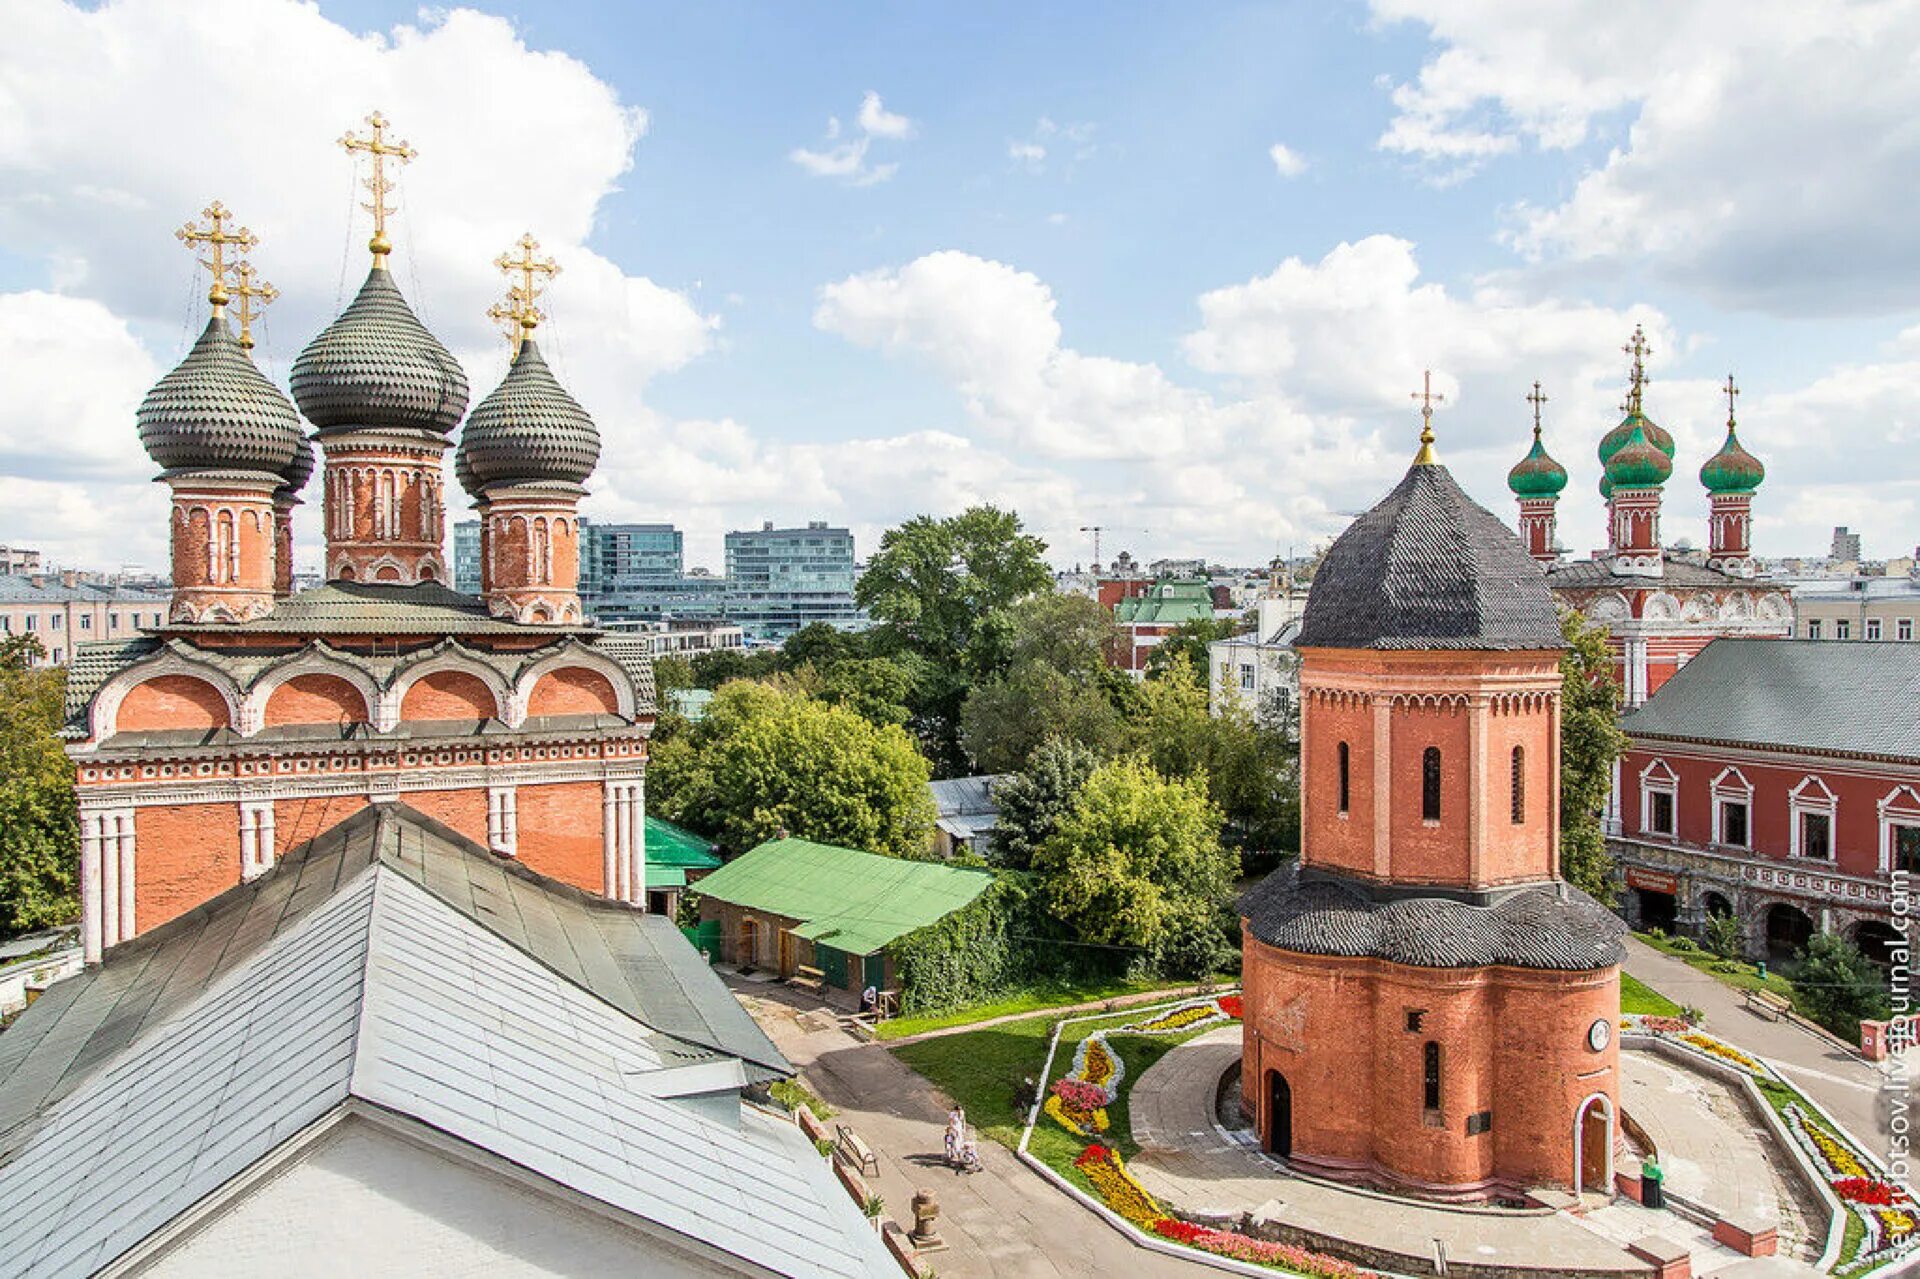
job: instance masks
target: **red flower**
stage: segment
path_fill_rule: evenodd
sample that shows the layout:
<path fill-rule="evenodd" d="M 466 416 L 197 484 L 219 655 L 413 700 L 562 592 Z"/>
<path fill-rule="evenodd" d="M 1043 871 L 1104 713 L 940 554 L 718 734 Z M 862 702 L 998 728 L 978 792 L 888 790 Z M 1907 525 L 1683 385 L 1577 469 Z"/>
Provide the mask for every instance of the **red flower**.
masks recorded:
<path fill-rule="evenodd" d="M 1887 1183 L 1863 1177 L 1849 1177 L 1836 1180 L 1833 1184 L 1835 1191 L 1842 1199 L 1874 1206 L 1891 1206 L 1898 1200 L 1904 1197 L 1898 1188 Z"/>
<path fill-rule="evenodd" d="M 1099 1163 L 1107 1161 L 1109 1157 L 1109 1151 L 1104 1147 L 1098 1144 L 1089 1144 L 1075 1160 L 1075 1167 L 1084 1168 L 1091 1164 Z"/>
<path fill-rule="evenodd" d="M 1229 1017 L 1236 1020 L 1243 1019 L 1243 1000 L 1241 995 L 1227 995 L 1219 998 L 1217 1002 L 1222 1011 Z"/>

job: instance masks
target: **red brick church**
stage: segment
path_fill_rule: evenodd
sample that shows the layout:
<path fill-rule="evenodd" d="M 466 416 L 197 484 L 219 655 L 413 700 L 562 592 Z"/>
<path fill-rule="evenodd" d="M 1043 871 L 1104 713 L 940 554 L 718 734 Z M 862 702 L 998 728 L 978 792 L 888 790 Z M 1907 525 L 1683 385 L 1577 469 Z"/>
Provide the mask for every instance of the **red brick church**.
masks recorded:
<path fill-rule="evenodd" d="M 468 384 L 459 364 L 413 313 L 390 272 L 380 162 L 413 154 L 383 138 L 377 116 L 372 140 L 350 140 L 374 156 L 372 268 L 358 294 L 294 361 L 291 402 L 259 371 L 227 320 L 227 247 L 252 243 L 217 204 L 181 237 L 212 247 L 212 317 L 186 358 L 153 388 L 138 412 L 138 435 L 171 491 L 172 604 L 166 624 L 131 641 L 80 647 L 71 668 L 68 727 L 82 824 L 81 888 L 84 950 L 89 961 L 269 869 L 277 857 L 375 804 L 397 800 L 530 869 L 611 899 L 644 903 L 643 783 L 653 705 L 649 659 L 636 640 L 593 632 L 580 620 L 577 505 L 600 454 L 594 421 L 556 381 L 536 346 L 531 240 L 509 305 L 518 352 L 501 384 L 467 415 Z M 445 455 L 485 529 L 480 597 L 452 591 L 445 553 Z M 325 534 L 325 584 L 293 594 L 291 515 L 316 467 Z"/>
<path fill-rule="evenodd" d="M 1452 1200 L 1511 1195 L 1539 1185 L 1610 1191 L 1620 1091 L 1616 1037 L 1623 925 L 1608 911 L 1557 875 L 1561 623 L 1547 580 L 1513 532 L 1467 496 L 1431 452 L 1431 432 L 1401 484 L 1336 540 L 1316 574 L 1295 648 L 1301 653 L 1302 854 L 1243 899 L 1243 1100 L 1268 1150 L 1304 1171 Z"/>

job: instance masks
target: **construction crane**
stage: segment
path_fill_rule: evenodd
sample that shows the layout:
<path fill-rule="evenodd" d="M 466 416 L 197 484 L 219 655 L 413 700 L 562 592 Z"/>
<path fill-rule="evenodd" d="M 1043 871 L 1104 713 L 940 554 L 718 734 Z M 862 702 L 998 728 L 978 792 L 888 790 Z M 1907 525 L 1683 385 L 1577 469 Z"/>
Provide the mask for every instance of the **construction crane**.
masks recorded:
<path fill-rule="evenodd" d="M 1145 533 L 1149 530 L 1142 527 L 1134 526 L 1091 525 L 1093 526 L 1080 526 L 1079 531 L 1093 534 L 1093 570 L 1097 572 L 1102 561 L 1101 552 L 1101 537 L 1104 532 L 1119 531 L 1131 531 Z"/>

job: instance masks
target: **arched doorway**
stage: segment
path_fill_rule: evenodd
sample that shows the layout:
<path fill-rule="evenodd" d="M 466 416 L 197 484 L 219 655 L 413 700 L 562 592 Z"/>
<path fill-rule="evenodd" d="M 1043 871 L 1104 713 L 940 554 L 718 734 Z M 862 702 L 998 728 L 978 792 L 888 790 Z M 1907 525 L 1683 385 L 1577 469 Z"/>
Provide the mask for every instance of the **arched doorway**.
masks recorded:
<path fill-rule="evenodd" d="M 1269 1152 L 1282 1158 L 1289 1157 L 1291 1152 L 1291 1099 L 1290 1086 L 1284 1075 L 1276 1070 L 1268 1070 L 1268 1119 L 1266 1148 Z"/>
<path fill-rule="evenodd" d="M 1796 907 L 1783 903 L 1776 903 L 1768 908 L 1765 918 L 1765 934 L 1769 959 L 1775 963 L 1796 958 L 1800 951 L 1812 938 L 1814 926 L 1810 917 Z"/>
<path fill-rule="evenodd" d="M 1708 918 L 1720 918 L 1730 916 L 1734 913 L 1730 900 L 1722 894 L 1715 892 L 1707 892 L 1702 899 L 1702 908 Z"/>
<path fill-rule="evenodd" d="M 1858 923 L 1850 934 L 1851 939 L 1867 959 L 1879 966 L 1888 967 L 1893 963 L 1892 951 L 1905 943 L 1899 931 L 1891 925 L 1878 921 L 1869 920 Z"/>
<path fill-rule="evenodd" d="M 1638 909 L 1639 925 L 1642 929 L 1659 929 L 1664 932 L 1673 932 L 1678 920 L 1678 901 L 1673 893 L 1644 888 L 1635 888 Z"/>
<path fill-rule="evenodd" d="M 1574 1120 L 1574 1174 L 1577 1189 L 1582 1192 L 1594 1191 L 1610 1195 L 1613 1189 L 1614 1114 L 1612 1101 L 1607 1095 L 1596 1093 L 1582 1102 Z"/>

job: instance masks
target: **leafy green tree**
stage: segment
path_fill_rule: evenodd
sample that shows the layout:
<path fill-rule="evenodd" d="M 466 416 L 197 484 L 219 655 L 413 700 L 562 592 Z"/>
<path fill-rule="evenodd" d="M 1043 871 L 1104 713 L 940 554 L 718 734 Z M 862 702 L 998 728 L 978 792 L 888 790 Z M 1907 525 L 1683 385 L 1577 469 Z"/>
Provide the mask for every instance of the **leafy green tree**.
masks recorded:
<path fill-rule="evenodd" d="M 1796 1001 L 1812 1020 L 1850 1042 L 1858 1042 L 1860 1020 L 1887 1018 L 1890 1014 L 1887 979 L 1856 946 L 1836 933 L 1825 932 L 1815 935 L 1803 949 L 1799 965 L 1792 978 Z"/>
<path fill-rule="evenodd" d="M 856 586 L 856 599 L 877 621 L 874 641 L 881 653 L 910 652 L 926 663 L 925 675 L 916 680 L 913 725 L 942 774 L 958 773 L 966 767 L 959 741 L 960 708 L 974 683 L 1004 667 L 1008 630 L 1001 610 L 1050 586 L 1051 575 L 1042 559 L 1045 543 L 1023 532 L 1018 515 L 989 505 L 972 507 L 953 517 L 918 516 L 887 532 Z"/>
<path fill-rule="evenodd" d="M 1200 782 L 1163 779 L 1142 759 L 1124 759 L 1101 765 L 1088 776 L 1074 805 L 1034 853 L 1033 868 L 1052 913 L 1088 943 L 1138 946 L 1150 954 L 1176 933 L 1178 926 L 1224 904 L 1230 893 L 1236 861 L 1219 841 L 1220 817 Z"/>
<path fill-rule="evenodd" d="M 1162 677 L 1177 658 L 1184 658 L 1195 671 L 1208 671 L 1210 664 L 1209 643 L 1241 633 L 1246 627 L 1243 623 L 1231 620 L 1203 618 L 1181 623 L 1172 634 L 1165 637 L 1149 653 L 1145 669 L 1146 679 L 1152 680 Z"/>
<path fill-rule="evenodd" d="M 905 725 L 911 716 L 910 704 L 915 688 L 915 677 L 903 663 L 888 658 L 872 657 L 854 657 L 840 660 L 822 669 L 819 679 L 819 697 L 826 702 L 849 709 L 876 725 Z"/>
<path fill-rule="evenodd" d="M 1612 902 L 1611 861 L 1606 849 L 1601 820 L 1611 791 L 1613 764 L 1629 745 L 1626 735 L 1618 728 L 1619 692 L 1604 628 L 1587 622 L 1580 613 L 1567 609 L 1562 616 L 1563 633 L 1569 646 L 1562 656 L 1560 843 L 1561 873 L 1566 880 L 1607 904 Z"/>
<path fill-rule="evenodd" d="M 868 656 L 868 647 L 863 636 L 842 630 L 824 622 L 813 622 L 788 637 L 779 650 L 779 660 L 783 669 L 791 670 L 803 665 L 810 665 L 824 672 L 843 662 Z"/>
<path fill-rule="evenodd" d="M 998 811 L 992 844 L 995 863 L 1017 870 L 1029 870 L 1035 851 L 1073 808 L 1086 779 L 1100 763 L 1096 754 L 1077 742 L 1056 737 L 1044 742 L 1029 755 L 1024 769 L 1005 778 L 993 792 Z"/>
<path fill-rule="evenodd" d="M 692 660 L 693 686 L 713 690 L 730 681 L 741 679 L 763 679 L 782 669 L 779 650 L 769 649 L 752 650 L 734 648 L 713 650 L 697 654 Z"/>
<path fill-rule="evenodd" d="M 993 635 L 1004 659 L 1004 670 L 977 683 L 961 707 L 961 741 L 976 770 L 999 773 L 1022 770 L 1031 752 L 1049 737 L 1079 742 L 1104 758 L 1119 751 L 1125 734 L 1125 715 L 1138 696 L 1132 680 L 1107 662 L 1116 632 L 1110 613 L 1086 596 L 1048 593 L 1030 597 L 1000 612 Z"/>
<path fill-rule="evenodd" d="M 0 640 L 0 936 L 8 936 L 72 920 L 77 914 L 76 883 L 78 832 L 72 768 L 57 736 L 63 715 L 65 670 L 32 666 L 44 652 L 33 635 L 24 635 Z"/>
<path fill-rule="evenodd" d="M 910 736 L 900 726 L 878 726 L 848 708 L 830 705 L 794 688 L 737 680 L 718 690 L 703 720 L 661 746 L 649 763 L 650 792 L 663 816 L 713 836 L 725 849 L 737 853 L 782 833 L 893 856 L 928 857 L 933 810 L 927 787 L 929 768 Z"/>

